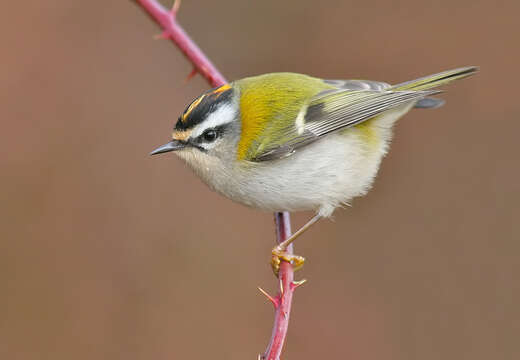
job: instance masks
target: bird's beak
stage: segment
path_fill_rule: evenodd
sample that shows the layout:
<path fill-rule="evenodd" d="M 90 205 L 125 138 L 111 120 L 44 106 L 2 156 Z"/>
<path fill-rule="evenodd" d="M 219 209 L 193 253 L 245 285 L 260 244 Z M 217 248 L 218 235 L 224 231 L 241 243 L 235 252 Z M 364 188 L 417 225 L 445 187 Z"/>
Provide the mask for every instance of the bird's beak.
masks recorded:
<path fill-rule="evenodd" d="M 185 143 L 177 140 L 173 140 L 159 147 L 150 153 L 150 155 L 154 155 L 163 153 L 182 149 L 186 147 L 188 145 Z"/>

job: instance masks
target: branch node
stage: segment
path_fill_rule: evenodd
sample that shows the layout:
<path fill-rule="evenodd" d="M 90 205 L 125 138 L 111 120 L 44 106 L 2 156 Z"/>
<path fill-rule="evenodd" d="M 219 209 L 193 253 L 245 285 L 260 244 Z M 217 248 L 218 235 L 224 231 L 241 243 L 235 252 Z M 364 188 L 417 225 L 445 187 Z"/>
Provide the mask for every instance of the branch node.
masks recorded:
<path fill-rule="evenodd" d="M 207 67 L 206 67 L 202 64 L 201 66 L 200 64 L 200 69 L 201 73 L 206 74 L 205 76 L 207 76 L 210 80 L 212 83 L 214 80 L 213 74 L 209 71 Z"/>
<path fill-rule="evenodd" d="M 307 280 L 305 279 L 303 279 L 299 281 L 292 281 L 291 286 L 291 290 L 294 290 L 300 286 L 307 282 Z"/>
<path fill-rule="evenodd" d="M 278 297 L 273 297 L 270 295 L 264 290 L 260 287 L 258 287 L 259 291 L 272 303 L 276 310 L 279 307 L 280 303 Z"/>
<path fill-rule="evenodd" d="M 170 10 L 172 16 L 175 17 L 177 14 L 179 10 L 181 4 L 181 0 L 175 0 L 173 5 L 171 11 Z"/>
<path fill-rule="evenodd" d="M 168 31 L 164 31 L 160 34 L 157 34 L 152 37 L 156 40 L 164 40 L 169 38 L 170 34 L 169 35 Z"/>

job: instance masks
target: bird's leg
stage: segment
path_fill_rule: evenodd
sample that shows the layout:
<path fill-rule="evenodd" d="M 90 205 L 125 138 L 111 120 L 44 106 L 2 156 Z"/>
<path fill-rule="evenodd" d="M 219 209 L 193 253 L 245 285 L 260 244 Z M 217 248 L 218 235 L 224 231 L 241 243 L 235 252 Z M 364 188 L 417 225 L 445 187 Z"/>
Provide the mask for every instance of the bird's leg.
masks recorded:
<path fill-rule="evenodd" d="M 308 229 L 319 220 L 321 219 L 321 214 L 317 214 L 312 218 L 304 225 L 294 233 L 290 237 L 279 244 L 272 249 L 272 254 L 271 265 L 274 272 L 277 277 L 278 275 L 280 263 L 282 260 L 288 262 L 292 264 L 295 270 L 297 270 L 303 266 L 305 260 L 304 257 L 287 253 L 287 247 L 298 237 Z"/>

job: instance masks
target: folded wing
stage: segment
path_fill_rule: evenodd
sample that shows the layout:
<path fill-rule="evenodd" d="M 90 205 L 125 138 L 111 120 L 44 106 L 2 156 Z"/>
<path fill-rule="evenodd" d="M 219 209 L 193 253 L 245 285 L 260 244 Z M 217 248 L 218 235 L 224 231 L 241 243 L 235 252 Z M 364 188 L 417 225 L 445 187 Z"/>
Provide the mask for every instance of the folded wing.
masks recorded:
<path fill-rule="evenodd" d="M 415 101 L 440 92 L 436 90 L 418 91 L 357 90 L 327 90 L 317 95 L 307 104 L 301 110 L 293 123 L 286 129 L 277 134 L 278 138 L 271 141 L 272 146 L 265 147 L 262 152 L 255 157 L 252 161 L 264 161 L 277 159 L 289 156 L 298 149 L 315 141 L 324 136 L 358 124 L 386 111 L 405 104 Z"/>

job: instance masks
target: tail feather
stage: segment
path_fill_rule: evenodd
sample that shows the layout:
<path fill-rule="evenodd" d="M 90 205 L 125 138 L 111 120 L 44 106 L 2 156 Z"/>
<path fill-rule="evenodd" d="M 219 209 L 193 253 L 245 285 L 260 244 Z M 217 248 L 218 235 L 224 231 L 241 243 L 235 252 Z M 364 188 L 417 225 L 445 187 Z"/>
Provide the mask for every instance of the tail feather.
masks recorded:
<path fill-rule="evenodd" d="M 471 66 L 451 70 L 442 72 L 406 82 L 399 84 L 391 86 L 388 90 L 399 91 L 405 91 L 410 90 L 419 91 L 431 89 L 440 86 L 444 85 L 452 81 L 457 79 L 461 79 L 474 74 L 478 71 L 478 67 Z"/>

